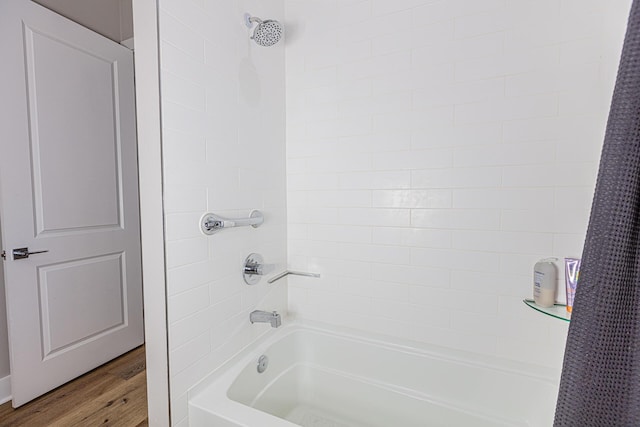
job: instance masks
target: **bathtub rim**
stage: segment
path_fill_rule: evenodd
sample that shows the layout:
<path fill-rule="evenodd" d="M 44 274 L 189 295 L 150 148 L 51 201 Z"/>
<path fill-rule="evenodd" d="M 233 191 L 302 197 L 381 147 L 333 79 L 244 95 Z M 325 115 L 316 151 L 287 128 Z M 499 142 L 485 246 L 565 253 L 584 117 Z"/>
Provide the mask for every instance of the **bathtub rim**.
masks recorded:
<path fill-rule="evenodd" d="M 539 365 L 516 361 L 496 356 L 492 356 L 394 337 L 386 335 L 328 324 L 321 322 L 289 318 L 285 318 L 283 326 L 277 329 L 271 329 L 243 348 L 228 359 L 216 369 L 204 377 L 195 385 L 188 390 L 187 397 L 190 405 L 205 389 L 225 378 L 223 395 L 228 399 L 227 394 L 229 388 L 242 370 L 256 359 L 273 345 L 295 333 L 305 331 L 349 340 L 355 342 L 433 359 L 453 362 L 467 366 L 484 368 L 531 378 L 557 387 L 559 383 L 561 370 Z M 230 399 L 234 403 L 241 404 Z"/>

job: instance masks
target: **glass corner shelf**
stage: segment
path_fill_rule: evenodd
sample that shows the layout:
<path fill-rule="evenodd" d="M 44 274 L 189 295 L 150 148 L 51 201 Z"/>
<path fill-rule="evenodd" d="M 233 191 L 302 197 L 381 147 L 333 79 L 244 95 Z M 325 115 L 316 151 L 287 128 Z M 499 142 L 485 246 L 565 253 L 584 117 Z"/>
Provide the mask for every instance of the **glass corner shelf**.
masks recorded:
<path fill-rule="evenodd" d="M 533 309 L 552 317 L 569 322 L 571 318 L 571 313 L 567 312 L 565 304 L 554 304 L 554 306 L 546 308 L 538 305 L 531 299 L 524 299 L 523 301 L 525 304 Z"/>

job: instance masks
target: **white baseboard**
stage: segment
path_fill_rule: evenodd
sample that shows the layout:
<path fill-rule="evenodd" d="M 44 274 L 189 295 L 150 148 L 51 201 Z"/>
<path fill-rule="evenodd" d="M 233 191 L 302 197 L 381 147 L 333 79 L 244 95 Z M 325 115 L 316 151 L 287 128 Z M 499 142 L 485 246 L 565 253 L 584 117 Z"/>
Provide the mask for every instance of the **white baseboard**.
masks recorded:
<path fill-rule="evenodd" d="M 7 376 L 3 378 L 0 378 L 0 404 L 6 403 L 12 399 L 11 390 L 10 375 Z"/>

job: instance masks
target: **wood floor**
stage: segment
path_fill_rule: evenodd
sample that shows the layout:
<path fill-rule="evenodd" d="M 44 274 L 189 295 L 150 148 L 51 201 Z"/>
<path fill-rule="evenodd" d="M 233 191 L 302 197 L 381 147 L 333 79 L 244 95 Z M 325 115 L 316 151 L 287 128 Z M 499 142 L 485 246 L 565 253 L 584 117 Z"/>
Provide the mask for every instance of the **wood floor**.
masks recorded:
<path fill-rule="evenodd" d="M 146 376 L 144 346 L 141 346 L 77 379 L 66 384 L 15 410 L 11 406 L 11 401 L 0 406 L 0 426 L 17 426 L 42 427 L 46 426 L 71 427 L 105 426 L 130 427 L 147 426 Z"/>

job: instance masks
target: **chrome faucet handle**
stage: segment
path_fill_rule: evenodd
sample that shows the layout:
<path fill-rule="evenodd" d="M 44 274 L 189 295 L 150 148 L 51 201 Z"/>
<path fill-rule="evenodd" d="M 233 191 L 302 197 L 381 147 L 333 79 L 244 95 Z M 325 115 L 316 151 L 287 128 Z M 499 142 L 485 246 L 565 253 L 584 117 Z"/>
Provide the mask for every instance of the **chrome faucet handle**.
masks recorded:
<path fill-rule="evenodd" d="M 260 280 L 261 276 L 268 273 L 273 270 L 274 266 L 269 264 L 265 264 L 262 255 L 255 253 L 251 253 L 245 260 L 243 271 L 243 276 L 244 280 L 248 285 L 252 285 L 257 284 Z"/>
<path fill-rule="evenodd" d="M 312 273 L 296 271 L 286 270 L 285 271 L 273 277 L 267 281 L 270 284 L 287 276 L 288 275 L 294 275 L 308 277 L 319 278 L 322 276 L 318 273 Z"/>
<path fill-rule="evenodd" d="M 254 261 L 250 259 L 248 259 L 244 267 L 244 274 L 251 275 L 263 275 L 263 265 L 256 262 L 252 262 Z"/>

